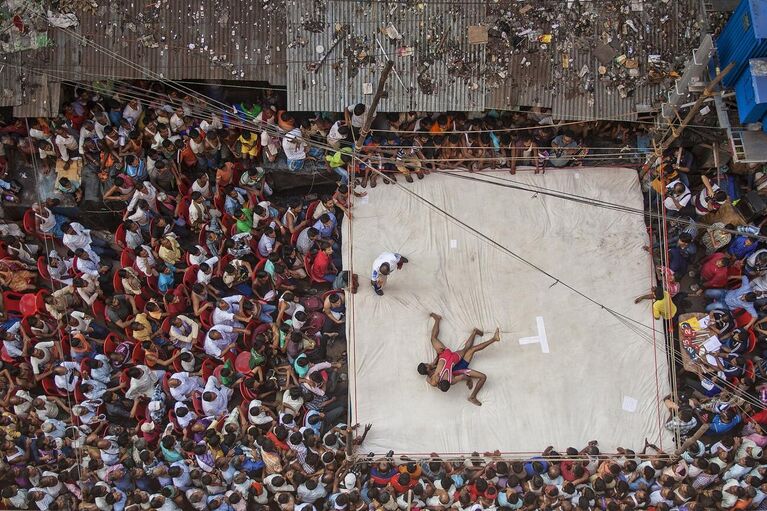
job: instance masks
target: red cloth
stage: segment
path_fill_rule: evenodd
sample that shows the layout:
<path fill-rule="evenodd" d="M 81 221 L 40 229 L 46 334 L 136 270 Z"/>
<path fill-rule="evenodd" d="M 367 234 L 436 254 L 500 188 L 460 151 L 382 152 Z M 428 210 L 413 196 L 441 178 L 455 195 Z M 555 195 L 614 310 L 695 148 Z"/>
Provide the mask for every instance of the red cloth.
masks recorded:
<path fill-rule="evenodd" d="M 729 267 L 717 267 L 716 263 L 726 257 L 726 254 L 717 252 L 708 256 L 702 261 L 701 272 L 701 277 L 703 280 L 703 287 L 708 288 L 722 288 L 726 287 L 728 279 L 729 271 Z"/>
<path fill-rule="evenodd" d="M 313 281 L 322 282 L 324 281 L 324 276 L 330 272 L 331 259 L 329 255 L 323 251 L 319 251 L 316 255 L 312 263 L 310 270 L 311 277 Z"/>

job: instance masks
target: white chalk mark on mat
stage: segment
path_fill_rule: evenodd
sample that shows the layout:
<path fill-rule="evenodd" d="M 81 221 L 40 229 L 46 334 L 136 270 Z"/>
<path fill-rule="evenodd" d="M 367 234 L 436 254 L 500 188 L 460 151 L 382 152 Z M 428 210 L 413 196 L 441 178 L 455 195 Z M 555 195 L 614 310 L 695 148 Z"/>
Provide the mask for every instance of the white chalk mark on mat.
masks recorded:
<path fill-rule="evenodd" d="M 543 317 L 537 315 L 536 320 L 538 334 L 537 336 L 525 337 L 519 339 L 519 345 L 536 344 L 540 344 L 543 353 L 550 353 L 545 328 Z"/>

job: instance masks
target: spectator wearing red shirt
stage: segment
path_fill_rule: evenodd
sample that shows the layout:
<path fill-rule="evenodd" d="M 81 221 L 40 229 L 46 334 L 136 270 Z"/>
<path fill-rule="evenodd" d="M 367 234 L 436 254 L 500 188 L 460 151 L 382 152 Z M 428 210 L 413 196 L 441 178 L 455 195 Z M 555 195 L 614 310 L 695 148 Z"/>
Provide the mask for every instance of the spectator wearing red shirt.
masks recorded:
<path fill-rule="evenodd" d="M 410 473 L 404 472 L 406 473 L 398 473 L 392 476 L 389 482 L 392 486 L 399 494 L 403 494 L 414 487 L 418 484 L 418 479 L 411 478 Z"/>
<path fill-rule="evenodd" d="M 702 260 L 701 271 L 702 286 L 705 288 L 722 288 L 726 287 L 730 276 L 732 260 L 727 254 L 718 252 L 708 256 Z"/>
<path fill-rule="evenodd" d="M 331 260 L 331 255 L 333 251 L 332 245 L 328 243 L 321 244 L 320 250 L 315 256 L 310 269 L 311 280 L 314 282 L 328 282 L 332 283 L 335 279 L 337 275 L 337 271 Z"/>

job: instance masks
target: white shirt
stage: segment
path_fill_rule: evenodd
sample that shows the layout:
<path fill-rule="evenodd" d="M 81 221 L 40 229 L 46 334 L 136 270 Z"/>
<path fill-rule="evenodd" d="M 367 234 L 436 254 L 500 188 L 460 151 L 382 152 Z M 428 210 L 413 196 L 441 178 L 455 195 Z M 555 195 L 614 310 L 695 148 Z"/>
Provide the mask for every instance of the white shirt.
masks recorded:
<path fill-rule="evenodd" d="M 193 343 L 197 337 L 199 332 L 199 325 L 189 318 L 183 315 L 178 315 L 174 317 L 182 322 L 182 326 L 178 327 L 171 325 L 170 332 L 169 332 L 171 340 L 175 340 L 181 343 L 189 345 Z"/>
<path fill-rule="evenodd" d="M 170 379 L 177 379 L 182 383 L 177 387 L 169 387 L 170 393 L 175 400 L 182 402 L 188 400 L 193 391 L 200 391 L 202 388 L 202 379 L 198 376 L 190 376 L 188 372 L 177 372 L 172 375 Z"/>
<path fill-rule="evenodd" d="M 266 234 L 262 234 L 261 238 L 259 239 L 258 246 L 258 250 L 259 254 L 263 257 L 267 257 L 272 251 L 274 247 L 274 240 Z"/>
<path fill-rule="evenodd" d="M 306 157 L 305 145 L 302 139 L 302 134 L 300 128 L 295 128 L 287 133 L 283 139 L 282 146 L 288 160 L 298 160 L 305 159 Z"/>
<path fill-rule="evenodd" d="M 146 257 L 136 257 L 135 262 L 136 266 L 140 272 L 147 276 L 150 275 L 156 263 L 151 247 L 146 245 L 142 245 L 148 254 Z"/>
<path fill-rule="evenodd" d="M 144 199 L 149 205 L 150 209 L 157 212 L 157 201 L 156 203 L 157 190 L 153 184 L 147 180 L 143 182 L 145 189 L 143 192 L 136 189 L 128 205 L 127 210 L 129 211 L 135 208 L 137 203 L 140 199 Z"/>
<path fill-rule="evenodd" d="M 185 428 L 194 421 L 198 417 L 196 413 L 181 402 L 177 402 L 174 406 L 174 411 L 177 412 L 179 408 L 183 406 L 187 408 L 188 412 L 184 417 L 180 417 L 176 414 L 176 420 L 178 424 L 182 429 Z"/>
<path fill-rule="evenodd" d="M 354 110 L 357 104 L 351 105 L 347 107 L 348 112 L 349 110 L 351 125 L 356 128 L 362 128 L 364 123 L 365 117 L 367 110 L 360 116 L 354 114 Z"/>
<path fill-rule="evenodd" d="M 33 373 L 36 375 L 40 374 L 42 366 L 49 362 L 51 358 L 51 351 L 54 346 L 54 341 L 45 341 L 43 342 L 39 342 L 35 345 L 35 349 L 41 350 L 43 353 L 43 357 L 39 358 L 34 357 L 30 357 L 30 364 L 32 367 Z"/>
<path fill-rule="evenodd" d="M 109 383 L 111 376 L 111 366 L 108 357 L 102 354 L 97 354 L 93 358 L 98 361 L 102 362 L 102 366 L 98 368 L 89 369 L 91 378 L 100 381 L 104 383 Z"/>
<path fill-rule="evenodd" d="M 228 310 L 223 310 L 217 306 L 214 310 L 211 316 L 212 325 L 226 325 L 239 327 L 242 325 L 234 319 L 235 314 L 239 311 L 239 304 L 243 297 L 242 295 L 234 295 L 220 299 L 226 302 L 229 306 Z"/>
<path fill-rule="evenodd" d="M 400 259 L 400 256 L 394 253 L 390 252 L 384 252 L 377 257 L 373 264 L 371 276 L 371 280 L 375 281 L 379 278 L 381 266 L 385 263 L 388 263 L 390 271 L 390 275 L 392 273 L 397 269 L 397 265 Z"/>
<path fill-rule="evenodd" d="M 65 138 L 60 135 L 56 135 L 55 139 L 55 143 L 60 153 L 60 158 L 65 162 L 71 160 L 68 151 L 70 150 L 74 151 L 74 150 L 78 149 L 78 141 L 71 135 L 67 135 Z"/>
<path fill-rule="evenodd" d="M 142 107 L 140 102 L 137 102 L 137 106 L 138 107 L 134 108 L 129 104 L 126 105 L 123 111 L 123 117 L 131 120 L 132 124 L 136 125 L 136 122 L 140 116 L 142 111 Z"/>
<path fill-rule="evenodd" d="M 327 140 L 328 144 L 336 148 L 340 142 L 346 138 L 338 132 L 342 121 L 336 121 L 331 127 L 327 136 Z"/>
<path fill-rule="evenodd" d="M 82 224 L 73 221 L 70 225 L 75 232 L 75 234 L 69 234 L 65 233 L 62 239 L 62 243 L 73 252 L 80 248 L 86 249 L 90 250 L 90 246 L 92 241 L 90 230 L 85 228 Z"/>
<path fill-rule="evenodd" d="M 207 354 L 217 358 L 221 356 L 222 351 L 228 346 L 236 341 L 238 335 L 233 331 L 233 327 L 228 325 L 213 325 L 206 336 L 204 344 L 204 350 Z M 211 339 L 210 334 L 215 331 L 221 333 L 221 339 L 217 340 Z"/>
<path fill-rule="evenodd" d="M 692 197 L 691 193 L 688 187 L 679 180 L 675 180 L 667 185 L 666 197 L 664 201 L 664 204 L 667 210 L 678 211 L 689 204 Z M 680 195 L 675 197 L 681 206 L 681 208 L 676 205 L 672 197 L 673 193 L 673 189 L 677 184 L 682 184 L 684 187 L 684 192 Z"/>
<path fill-rule="evenodd" d="M 214 393 L 216 397 L 213 401 L 206 401 L 202 398 L 202 408 L 204 413 L 209 416 L 218 417 L 228 412 L 228 399 L 232 392 L 232 390 L 227 387 L 220 385 L 216 377 L 211 375 L 206 383 L 203 393 L 210 392 Z"/>
<path fill-rule="evenodd" d="M 74 392 L 76 386 L 79 380 L 79 363 L 68 361 L 59 362 L 58 366 L 65 367 L 68 371 L 63 375 L 54 375 L 54 382 L 57 387 L 68 392 Z"/>

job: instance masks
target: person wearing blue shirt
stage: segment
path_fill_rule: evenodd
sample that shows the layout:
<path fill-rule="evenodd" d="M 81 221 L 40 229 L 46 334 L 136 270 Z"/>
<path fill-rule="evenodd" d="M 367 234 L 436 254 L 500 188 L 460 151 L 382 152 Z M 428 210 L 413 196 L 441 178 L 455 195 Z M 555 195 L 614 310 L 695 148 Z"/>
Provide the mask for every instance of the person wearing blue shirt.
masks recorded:
<path fill-rule="evenodd" d="M 741 417 L 730 409 L 726 409 L 723 413 L 715 415 L 708 430 L 709 434 L 725 434 L 732 430 L 741 423 Z"/>
<path fill-rule="evenodd" d="M 331 238 L 334 232 L 335 226 L 335 217 L 331 212 L 326 212 L 317 220 L 313 226 L 318 231 L 321 238 L 327 239 Z"/>
<path fill-rule="evenodd" d="M 750 255 L 758 249 L 758 245 L 752 237 L 739 235 L 735 237 L 730 244 L 728 252 L 738 259 L 742 259 Z"/>
<path fill-rule="evenodd" d="M 752 327 L 758 318 L 758 314 L 755 307 L 754 303 L 757 298 L 764 293 L 760 291 L 751 291 L 751 286 L 747 276 L 742 276 L 741 285 L 739 288 L 733 290 L 721 289 L 708 289 L 704 292 L 706 297 L 713 300 L 706 308 L 707 312 L 717 309 L 721 309 L 733 311 L 737 309 L 744 309 L 751 317 L 749 323 L 743 326 L 746 330 Z"/>

